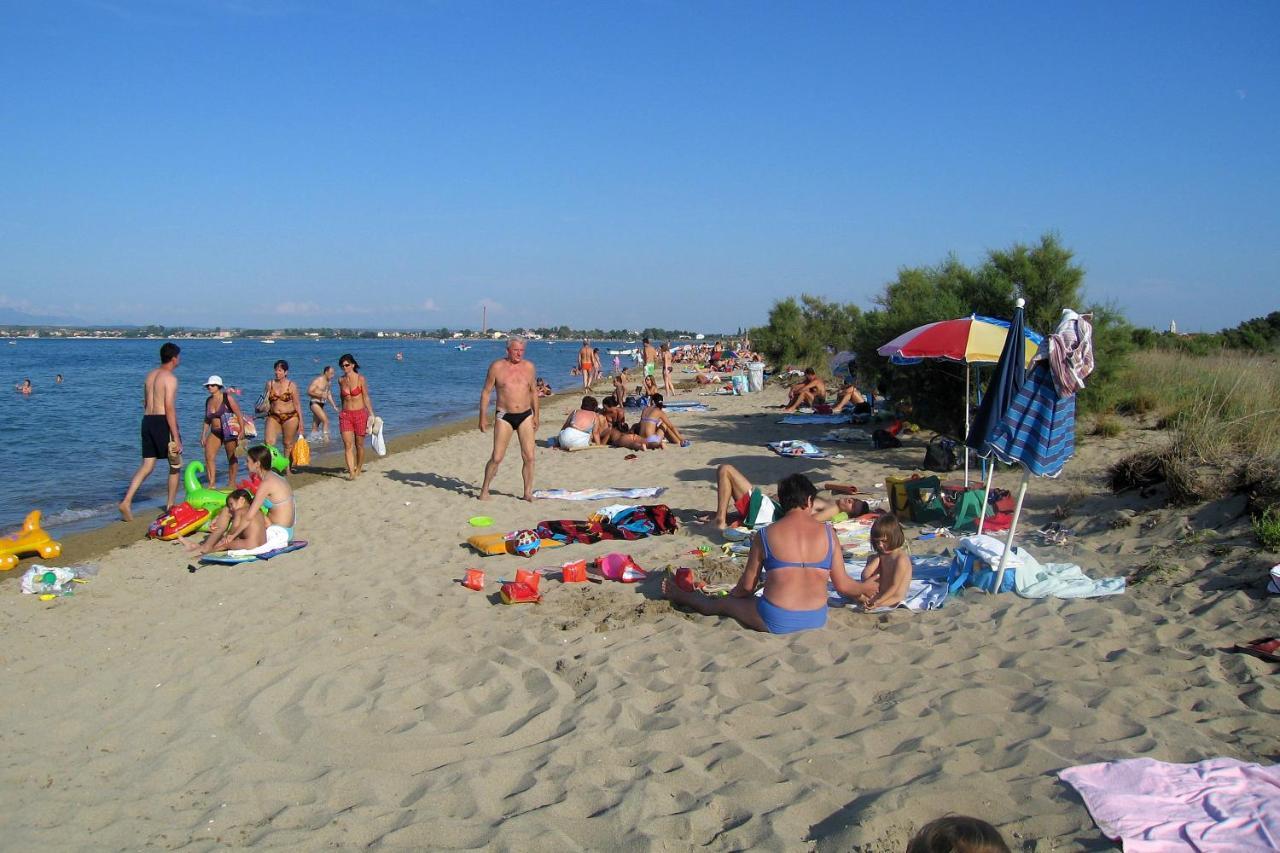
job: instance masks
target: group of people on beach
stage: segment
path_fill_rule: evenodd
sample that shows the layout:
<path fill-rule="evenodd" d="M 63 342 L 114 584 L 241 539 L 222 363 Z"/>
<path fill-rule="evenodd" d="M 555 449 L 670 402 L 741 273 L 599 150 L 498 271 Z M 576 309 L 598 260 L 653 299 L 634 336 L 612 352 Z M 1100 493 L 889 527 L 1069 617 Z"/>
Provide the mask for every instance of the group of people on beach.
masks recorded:
<path fill-rule="evenodd" d="M 204 452 L 206 483 L 211 490 L 217 486 L 217 459 L 220 452 L 225 454 L 228 470 L 225 482 L 234 487 L 237 482 L 239 449 L 243 440 L 256 436 L 255 413 L 266 416 L 264 445 L 248 448 L 246 463 L 251 477 L 263 479 L 264 486 L 249 495 L 254 513 L 267 506 L 267 526 L 259 530 L 253 519 L 239 519 L 234 515 L 245 497 L 234 490 L 228 498 L 227 516 L 215 521 L 211 535 L 201 547 L 253 547 L 278 541 L 281 530 L 292 536 L 293 518 L 291 491 L 286 480 L 271 473 L 271 451 L 267 448 L 282 439 L 285 457 L 290 459 L 303 424 L 300 390 L 289 376 L 289 362 L 278 359 L 253 413 L 247 415 L 237 399 L 239 389 L 227 387 L 220 375 L 210 375 L 203 386 L 207 392 L 201 423 L 200 443 Z M 176 505 L 184 448 L 176 401 L 181 347 L 168 341 L 160 347 L 160 365 L 149 372 L 143 382 L 143 411 L 140 428 L 141 460 L 118 507 L 123 520 L 131 520 L 133 498 L 160 458 L 168 462 L 166 513 Z M 314 428 L 328 440 L 329 421 L 325 405 L 339 409 L 339 425 L 349 479 L 356 479 L 363 469 L 365 441 L 375 416 L 367 382 L 353 356 L 345 352 L 337 361 L 343 372 L 338 380 L 340 408 L 332 395 L 333 367 L 327 365 L 308 385 L 308 400 Z M 248 546 L 244 543 L 260 538 L 264 541 Z"/>

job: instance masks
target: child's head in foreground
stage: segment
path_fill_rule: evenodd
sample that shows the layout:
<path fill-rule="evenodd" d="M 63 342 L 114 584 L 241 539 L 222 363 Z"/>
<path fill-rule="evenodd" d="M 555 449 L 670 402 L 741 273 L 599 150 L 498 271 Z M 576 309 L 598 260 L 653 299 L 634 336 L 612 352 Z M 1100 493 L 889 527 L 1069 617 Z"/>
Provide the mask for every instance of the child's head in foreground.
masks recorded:
<path fill-rule="evenodd" d="M 892 552 L 902 547 L 905 543 L 905 534 L 897 517 L 891 513 L 886 513 L 879 516 L 872 525 L 870 533 L 871 545 L 876 552 L 883 554 Z"/>
<path fill-rule="evenodd" d="M 951 815 L 937 819 L 924 826 L 909 842 L 906 853 L 1011 853 L 1009 848 L 997 829 L 985 821 L 971 817 Z"/>

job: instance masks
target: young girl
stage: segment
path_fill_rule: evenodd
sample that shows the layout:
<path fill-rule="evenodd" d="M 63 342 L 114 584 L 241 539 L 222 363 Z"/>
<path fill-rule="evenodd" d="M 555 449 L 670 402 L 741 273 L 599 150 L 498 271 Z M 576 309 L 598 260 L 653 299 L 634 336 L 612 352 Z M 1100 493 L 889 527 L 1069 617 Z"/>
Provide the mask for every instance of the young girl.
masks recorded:
<path fill-rule="evenodd" d="M 883 514 L 873 523 L 870 534 L 872 547 L 876 553 L 869 559 L 863 572 L 861 581 L 854 581 L 857 588 L 856 599 L 868 610 L 879 607 L 893 607 L 905 600 L 912 574 L 912 565 L 905 547 L 905 535 L 897 517 L 892 514 Z"/>
<path fill-rule="evenodd" d="M 179 537 L 188 551 L 204 554 L 221 550 L 258 547 L 266 542 L 266 521 L 261 512 L 251 512 L 254 494 L 244 489 L 236 489 L 229 494 L 224 507 L 215 519 L 205 540 L 199 545 Z M 231 535 L 233 530 L 239 530 L 239 534 Z"/>

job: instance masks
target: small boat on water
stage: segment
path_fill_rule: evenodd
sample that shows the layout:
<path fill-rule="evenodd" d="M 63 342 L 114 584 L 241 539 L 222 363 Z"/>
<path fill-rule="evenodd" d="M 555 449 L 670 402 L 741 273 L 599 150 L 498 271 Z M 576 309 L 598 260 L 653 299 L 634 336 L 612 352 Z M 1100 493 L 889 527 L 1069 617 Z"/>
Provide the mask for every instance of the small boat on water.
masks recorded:
<path fill-rule="evenodd" d="M 460 344 L 455 347 L 458 351 L 467 351 L 471 349 L 471 345 L 467 344 Z"/>
<path fill-rule="evenodd" d="M 634 357 L 638 352 L 638 350 L 633 348 L 634 349 L 626 349 L 618 350 L 612 349 L 608 350 L 608 354 L 622 356 L 630 356 Z"/>
<path fill-rule="evenodd" d="M 277 342 L 273 339 L 262 339 L 260 342 L 263 344 L 274 344 Z"/>
<path fill-rule="evenodd" d="M 225 344 L 233 344 L 234 342 L 235 341 L 231 340 L 224 339 L 220 341 L 220 343 Z"/>

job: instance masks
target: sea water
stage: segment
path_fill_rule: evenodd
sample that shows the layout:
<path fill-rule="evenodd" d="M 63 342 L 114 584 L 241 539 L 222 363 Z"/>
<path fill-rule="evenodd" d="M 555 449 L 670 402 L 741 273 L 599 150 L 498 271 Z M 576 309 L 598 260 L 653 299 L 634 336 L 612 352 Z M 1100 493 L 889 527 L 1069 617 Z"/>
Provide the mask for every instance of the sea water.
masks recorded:
<path fill-rule="evenodd" d="M 158 364 L 159 339 L 0 339 L 0 535 L 18 528 L 30 509 L 40 509 L 47 529 L 61 534 L 94 528 L 118 518 L 116 507 L 140 461 L 139 429 L 144 375 Z M 248 414 L 273 374 L 273 361 L 284 358 L 303 398 L 301 405 L 305 434 L 310 435 L 312 419 L 306 401 L 306 387 L 325 365 L 335 366 L 334 399 L 338 400 L 337 357 L 350 351 L 367 380 L 375 412 L 383 418 L 388 437 L 462 419 L 475 419 L 487 366 L 506 351 L 504 341 L 469 341 L 470 349 L 457 350 L 458 342 L 397 338 L 365 339 L 278 339 L 271 345 L 254 338 L 237 338 L 230 345 L 215 339 L 177 339 L 181 352 L 177 406 L 184 445 L 184 461 L 204 460 L 200 439 L 206 393 L 202 385 L 212 373 L 221 376 L 226 386 L 243 390 L 237 401 Z M 556 391 L 580 387 L 580 379 L 571 375 L 580 343 L 530 341 L 525 356 Z M 166 463 L 161 460 L 134 500 L 135 515 L 142 517 L 164 504 Z M 331 444 L 313 446 L 313 454 L 341 450 L 336 413 L 329 407 Z M 30 378 L 36 391 L 27 397 L 12 390 L 25 378 Z M 218 471 L 225 477 L 225 457 L 219 456 Z M 265 434 L 264 418 L 258 416 L 259 437 Z M 484 462 L 476 459 L 478 483 Z M 601 342 L 602 356 L 610 343 Z M 65 381 L 54 384 L 59 372 Z"/>

